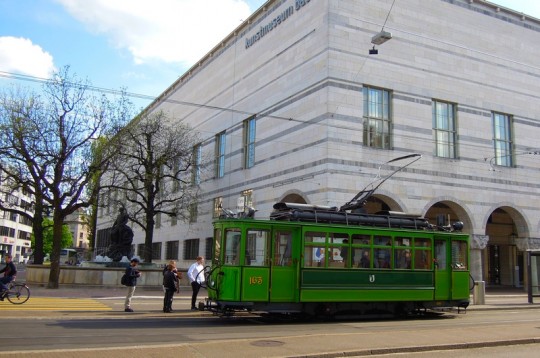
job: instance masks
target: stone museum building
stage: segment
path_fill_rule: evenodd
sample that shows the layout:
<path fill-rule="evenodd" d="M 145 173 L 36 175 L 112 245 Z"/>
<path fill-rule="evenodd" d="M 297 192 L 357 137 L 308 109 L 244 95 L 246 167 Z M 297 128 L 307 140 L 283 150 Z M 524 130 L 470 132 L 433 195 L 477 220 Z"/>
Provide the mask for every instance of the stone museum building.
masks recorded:
<path fill-rule="evenodd" d="M 330 206 L 342 206 L 378 176 L 384 177 L 405 163 L 387 161 L 406 155 L 419 154 L 423 157 L 388 179 L 367 203 L 368 212 L 390 210 L 423 215 L 433 223 L 464 222 L 464 231 L 471 236 L 471 271 L 475 279 L 485 281 L 487 285 L 522 286 L 527 282 L 525 259 L 527 250 L 540 249 L 540 61 L 540 20 L 483 0 L 269 0 L 173 83 L 145 111 L 166 111 L 171 118 L 190 124 L 202 140 L 193 150 L 199 160 L 193 170 L 193 184 L 200 187 L 200 200 L 193 204 L 190 223 L 167 217 L 158 217 L 153 246 L 155 262 L 162 263 L 175 258 L 184 269 L 198 255 L 211 256 L 212 220 L 220 214 L 219 206 L 236 211 L 251 206 L 257 209 L 255 218 L 268 218 L 274 204 L 281 201 Z M 117 212 L 103 207 L 98 214 L 98 228 L 104 232 L 111 227 Z M 144 241 L 144 234 L 134 225 L 134 246 L 136 254 Z"/>

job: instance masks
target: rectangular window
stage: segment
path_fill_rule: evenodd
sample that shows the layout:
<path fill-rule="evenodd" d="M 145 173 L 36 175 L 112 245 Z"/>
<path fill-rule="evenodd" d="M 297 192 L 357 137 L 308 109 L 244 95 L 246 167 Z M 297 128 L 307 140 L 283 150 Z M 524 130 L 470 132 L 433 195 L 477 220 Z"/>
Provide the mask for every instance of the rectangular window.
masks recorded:
<path fill-rule="evenodd" d="M 222 132 L 217 135 L 216 134 L 215 163 L 215 178 L 222 178 L 225 173 L 225 132 Z"/>
<path fill-rule="evenodd" d="M 213 238 L 211 237 L 205 239 L 205 256 L 204 256 L 208 263 L 209 262 L 213 262 Z"/>
<path fill-rule="evenodd" d="M 192 178 L 192 184 L 196 185 L 200 184 L 201 178 L 200 179 L 201 169 L 201 164 L 202 146 L 203 145 L 199 144 L 193 147 L 193 157 Z"/>
<path fill-rule="evenodd" d="M 253 167 L 255 162 L 255 148 L 256 126 L 256 122 L 254 116 L 252 118 L 245 120 L 243 124 L 243 132 L 244 130 L 243 140 L 244 167 L 246 169 Z"/>
<path fill-rule="evenodd" d="M 225 236 L 225 242 L 224 244 L 225 248 L 224 265 L 240 265 L 240 248 L 241 234 L 239 229 L 227 229 Z"/>
<path fill-rule="evenodd" d="M 245 256 L 244 261 L 245 265 L 250 266 L 268 266 L 269 264 L 268 260 L 269 256 L 267 251 L 269 250 L 268 246 L 270 242 L 270 232 L 266 230 L 251 229 L 247 231 Z"/>
<path fill-rule="evenodd" d="M 184 252 L 183 259 L 186 260 L 192 260 L 196 259 L 199 254 L 199 239 L 189 239 L 184 241 Z"/>
<path fill-rule="evenodd" d="M 386 90 L 368 87 L 364 87 L 363 90 L 364 112 L 363 141 L 364 145 L 369 147 L 385 149 L 391 149 L 391 108 L 390 103 L 391 97 L 390 92 Z"/>
<path fill-rule="evenodd" d="M 177 240 L 175 241 L 168 241 L 166 244 L 166 248 L 165 259 L 168 260 L 177 260 L 178 258 L 179 245 L 179 241 Z"/>
<path fill-rule="evenodd" d="M 452 269 L 457 270 L 467 270 L 468 266 L 467 247 L 468 247 L 467 242 L 463 241 L 452 241 Z"/>
<path fill-rule="evenodd" d="M 246 190 L 242 191 L 240 198 L 239 197 L 237 208 L 238 212 L 242 212 L 247 213 L 249 208 L 253 207 L 253 192 L 250 188 L 250 190 Z"/>
<path fill-rule="evenodd" d="M 493 123 L 493 133 L 494 155 L 494 159 L 492 163 L 496 165 L 511 167 L 513 166 L 513 152 L 512 148 L 513 146 L 511 132 L 511 119 L 509 115 L 498 113 L 493 113 L 492 119 Z"/>
<path fill-rule="evenodd" d="M 155 242 L 157 243 L 152 243 L 152 260 L 161 260 L 162 254 L 161 252 L 162 248 L 162 243 L 160 242 Z"/>
<path fill-rule="evenodd" d="M 433 129 L 435 145 L 435 156 L 447 158 L 457 158 L 456 149 L 456 113 L 454 104 L 437 101 L 433 101 L 432 113 Z"/>
<path fill-rule="evenodd" d="M 138 244 L 137 247 L 137 253 L 139 257 L 143 258 L 145 255 L 144 256 L 145 250 L 145 244 Z"/>
<path fill-rule="evenodd" d="M 190 223 L 194 223 L 197 222 L 198 216 L 198 206 L 196 202 L 189 204 L 189 221 Z"/>
<path fill-rule="evenodd" d="M 213 218 L 219 218 L 222 212 L 223 197 L 218 197 L 216 198 L 214 198 L 213 203 L 214 203 L 213 208 Z"/>
<path fill-rule="evenodd" d="M 176 214 L 170 216 L 170 222 L 171 226 L 176 226 L 178 222 L 178 215 Z M 175 213 L 178 213 L 178 208 L 175 208 Z"/>

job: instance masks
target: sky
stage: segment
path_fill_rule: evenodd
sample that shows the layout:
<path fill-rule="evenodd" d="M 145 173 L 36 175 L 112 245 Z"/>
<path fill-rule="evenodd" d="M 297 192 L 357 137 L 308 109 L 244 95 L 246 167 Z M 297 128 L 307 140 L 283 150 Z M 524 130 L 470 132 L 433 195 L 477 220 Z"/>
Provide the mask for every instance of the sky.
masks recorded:
<path fill-rule="evenodd" d="M 158 96 L 257 9 L 267 0 L 34 0 L 0 0 L 0 90 L 14 83 L 23 87 L 36 86 L 40 82 L 14 80 L 12 74 L 42 79 L 50 78 L 52 73 L 66 66 L 81 79 L 88 79 L 93 86 L 113 90 L 123 90 L 152 98 Z M 497 0 L 493 2 L 540 19 L 540 2 L 529 0 Z M 146 107 L 152 100 L 135 99 L 137 107 Z"/>

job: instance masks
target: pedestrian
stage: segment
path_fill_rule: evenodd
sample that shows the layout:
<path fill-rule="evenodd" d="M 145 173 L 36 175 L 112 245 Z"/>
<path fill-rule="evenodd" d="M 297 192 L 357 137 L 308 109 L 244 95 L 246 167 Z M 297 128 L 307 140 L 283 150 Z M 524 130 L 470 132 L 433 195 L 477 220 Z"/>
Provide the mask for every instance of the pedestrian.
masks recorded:
<path fill-rule="evenodd" d="M 177 268 L 171 264 L 167 264 L 167 269 L 164 273 L 163 281 L 163 285 L 165 292 L 164 296 L 163 313 L 172 313 L 172 304 L 174 293 L 178 291 L 178 280 L 177 275 L 172 271 Z"/>
<path fill-rule="evenodd" d="M 141 274 L 137 267 L 139 263 L 139 259 L 134 257 L 130 262 L 130 266 L 126 268 L 125 274 L 128 276 L 128 281 L 126 285 L 127 287 L 127 293 L 125 301 L 125 312 L 133 312 L 133 309 L 131 307 L 131 300 L 134 294 L 136 288 L 137 282 L 137 278 L 141 277 Z"/>
<path fill-rule="evenodd" d="M 204 265 L 203 267 L 204 259 L 202 256 L 198 256 L 195 263 L 192 264 L 188 270 L 187 275 L 191 285 L 193 293 L 192 294 L 191 306 L 191 310 L 197 310 L 196 304 L 195 306 L 198 293 L 202 285 L 205 281 L 204 272 Z"/>
<path fill-rule="evenodd" d="M 4 276 L 0 278 L 0 301 L 4 301 L 4 296 L 8 289 L 7 284 L 14 280 L 16 276 L 17 272 L 16 266 L 12 261 L 12 254 L 5 254 L 5 260 L 6 266 L 0 270 L 0 273 L 4 273 Z"/>

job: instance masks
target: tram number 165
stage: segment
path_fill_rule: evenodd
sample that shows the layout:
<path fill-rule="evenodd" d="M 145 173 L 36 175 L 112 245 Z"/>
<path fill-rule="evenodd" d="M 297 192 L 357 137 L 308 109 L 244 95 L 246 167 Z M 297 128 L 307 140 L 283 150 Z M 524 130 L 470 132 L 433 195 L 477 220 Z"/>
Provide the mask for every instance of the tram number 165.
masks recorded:
<path fill-rule="evenodd" d="M 252 285 L 261 285 L 263 282 L 263 278 L 260 276 L 253 276 L 249 277 L 249 284 Z"/>

